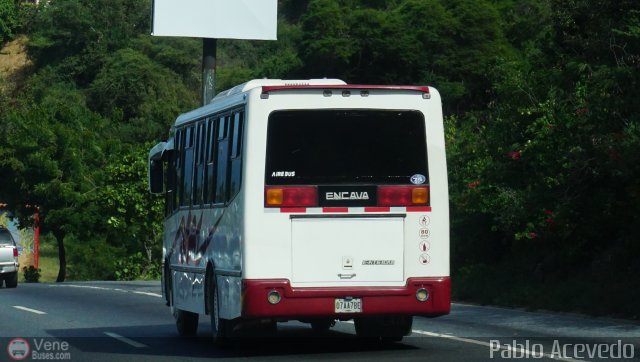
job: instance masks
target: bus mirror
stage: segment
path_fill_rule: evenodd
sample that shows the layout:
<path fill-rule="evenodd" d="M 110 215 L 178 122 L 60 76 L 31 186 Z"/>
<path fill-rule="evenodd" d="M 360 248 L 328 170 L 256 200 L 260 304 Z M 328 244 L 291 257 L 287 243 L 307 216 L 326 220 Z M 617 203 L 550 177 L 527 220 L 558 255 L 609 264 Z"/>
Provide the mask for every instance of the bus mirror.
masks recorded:
<path fill-rule="evenodd" d="M 161 160 L 149 160 L 149 189 L 152 194 L 158 194 L 164 192 L 163 177 L 163 164 Z"/>
<path fill-rule="evenodd" d="M 161 194 L 164 190 L 164 182 L 163 165 L 162 158 L 163 160 L 163 155 L 167 149 L 167 142 L 160 142 L 151 149 L 149 153 L 148 172 L 148 177 L 149 191 L 154 194 Z"/>

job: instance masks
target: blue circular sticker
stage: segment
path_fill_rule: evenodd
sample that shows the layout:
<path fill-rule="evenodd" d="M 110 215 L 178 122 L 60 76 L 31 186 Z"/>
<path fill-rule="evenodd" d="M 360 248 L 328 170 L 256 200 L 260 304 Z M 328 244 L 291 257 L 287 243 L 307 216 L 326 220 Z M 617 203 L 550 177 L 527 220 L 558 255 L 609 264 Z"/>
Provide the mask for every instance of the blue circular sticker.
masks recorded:
<path fill-rule="evenodd" d="M 423 184 L 426 182 L 426 178 L 424 175 L 420 174 L 416 174 L 412 176 L 411 176 L 410 180 L 412 184 L 419 185 Z"/>

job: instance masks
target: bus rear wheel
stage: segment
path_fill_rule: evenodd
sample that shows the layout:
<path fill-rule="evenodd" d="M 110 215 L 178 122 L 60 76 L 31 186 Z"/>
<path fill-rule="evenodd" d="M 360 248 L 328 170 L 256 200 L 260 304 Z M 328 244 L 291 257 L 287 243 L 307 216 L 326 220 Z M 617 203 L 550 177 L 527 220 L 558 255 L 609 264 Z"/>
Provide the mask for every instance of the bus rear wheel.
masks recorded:
<path fill-rule="evenodd" d="M 196 335 L 198 327 L 199 321 L 199 314 L 182 310 L 175 307 L 173 297 L 173 292 L 172 287 L 170 282 L 168 291 L 170 302 L 169 302 L 171 309 L 172 313 L 176 322 L 176 327 L 179 335 L 183 337 L 191 337 Z"/>
<path fill-rule="evenodd" d="M 212 339 L 217 346 L 224 347 L 228 346 L 232 339 L 236 321 L 220 318 L 219 299 L 218 292 L 215 281 L 215 277 L 211 274 L 207 279 L 208 287 L 208 298 L 211 321 Z"/>

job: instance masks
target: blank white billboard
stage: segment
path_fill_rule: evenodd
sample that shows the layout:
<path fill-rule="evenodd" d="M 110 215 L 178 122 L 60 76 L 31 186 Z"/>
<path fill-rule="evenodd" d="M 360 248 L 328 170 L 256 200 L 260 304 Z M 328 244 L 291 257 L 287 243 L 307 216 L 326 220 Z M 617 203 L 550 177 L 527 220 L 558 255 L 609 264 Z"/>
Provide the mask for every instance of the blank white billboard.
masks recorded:
<path fill-rule="evenodd" d="M 222 39 L 242 39 L 273 40 L 277 39 L 277 0 L 153 0 L 152 20 L 152 35 L 159 36 L 177 36 Z"/>

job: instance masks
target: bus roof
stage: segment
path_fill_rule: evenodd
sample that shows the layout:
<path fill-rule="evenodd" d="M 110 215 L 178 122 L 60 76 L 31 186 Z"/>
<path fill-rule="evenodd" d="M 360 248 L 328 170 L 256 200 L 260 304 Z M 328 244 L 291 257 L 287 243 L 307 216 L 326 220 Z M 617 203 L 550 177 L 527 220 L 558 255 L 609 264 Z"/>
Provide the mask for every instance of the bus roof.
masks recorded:
<path fill-rule="evenodd" d="M 324 78 L 322 79 L 294 80 L 270 79 L 257 79 L 249 81 L 219 93 L 213 99 L 220 98 L 246 92 L 258 87 L 297 87 L 320 86 L 333 86 L 346 85 L 346 83 L 339 79 L 334 79 Z"/>
<path fill-rule="evenodd" d="M 355 90 L 363 91 L 374 90 L 403 91 L 422 93 L 423 98 L 430 98 L 430 91 L 428 86 L 388 85 L 370 85 L 348 84 L 342 80 L 333 78 L 325 78 L 321 79 L 294 80 L 272 79 L 255 79 L 236 86 L 219 93 L 214 98 L 209 104 L 180 115 L 176 120 L 175 127 L 184 123 L 207 115 L 219 109 L 231 107 L 242 102 L 242 98 L 238 98 L 238 96 L 260 87 L 263 97 L 268 97 L 270 92 L 293 90 L 316 90 L 320 89 L 331 90 L 342 90 L 346 91 Z"/>
<path fill-rule="evenodd" d="M 182 114 L 176 119 L 175 126 L 188 122 L 192 120 L 206 115 L 214 111 L 219 108 L 225 108 L 231 106 L 239 101 L 234 96 L 248 92 L 256 88 L 263 87 L 290 86 L 334 86 L 347 85 L 344 81 L 337 79 L 324 78 L 322 79 L 294 80 L 272 79 L 255 79 L 230 88 L 217 94 L 209 104 Z"/>

